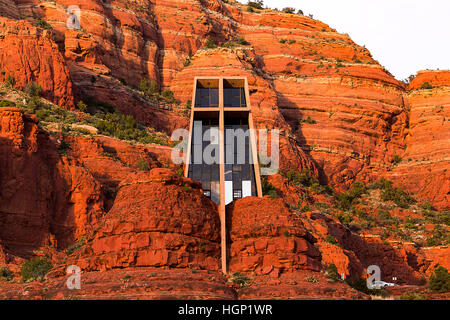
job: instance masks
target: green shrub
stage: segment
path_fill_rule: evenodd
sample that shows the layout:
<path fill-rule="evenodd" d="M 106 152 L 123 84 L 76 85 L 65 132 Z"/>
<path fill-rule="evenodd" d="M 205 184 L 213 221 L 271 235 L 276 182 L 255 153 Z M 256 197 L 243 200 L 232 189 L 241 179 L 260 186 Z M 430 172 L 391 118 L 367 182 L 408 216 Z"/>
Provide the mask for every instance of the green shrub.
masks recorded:
<path fill-rule="evenodd" d="M 431 89 L 434 87 L 432 86 L 431 86 L 429 82 L 425 81 L 427 82 L 425 82 L 421 85 L 420 89 Z"/>
<path fill-rule="evenodd" d="M 241 287 L 246 287 L 250 286 L 250 284 L 251 278 L 239 272 L 236 272 L 232 274 L 230 278 L 231 282 L 232 282 L 239 285 Z"/>
<path fill-rule="evenodd" d="M 290 7 L 286 7 L 282 9 L 282 12 L 290 14 L 294 14 L 295 12 L 295 8 Z"/>
<path fill-rule="evenodd" d="M 298 186 L 307 187 L 309 187 L 318 181 L 313 177 L 308 169 L 304 169 L 301 174 L 295 170 L 291 170 L 286 173 L 286 177 L 289 181 Z"/>
<path fill-rule="evenodd" d="M 8 75 L 6 79 L 6 86 L 12 88 L 16 84 L 16 80 L 15 80 L 14 76 Z"/>
<path fill-rule="evenodd" d="M 351 209 L 353 204 L 355 203 L 357 199 L 361 197 L 365 192 L 366 194 L 366 189 L 364 185 L 360 182 L 356 181 L 352 185 L 349 191 L 344 193 L 339 194 L 337 198 L 338 206 L 339 209 L 346 211 Z"/>
<path fill-rule="evenodd" d="M 140 158 L 137 163 L 137 167 L 139 171 L 148 171 L 150 168 L 148 162 L 144 158 Z"/>
<path fill-rule="evenodd" d="M 77 108 L 82 112 L 87 112 L 88 108 L 88 107 L 84 102 L 80 100 L 77 104 Z"/>
<path fill-rule="evenodd" d="M 140 81 L 139 89 L 145 94 L 143 95 L 149 96 L 147 97 L 154 96 L 157 92 L 158 94 L 158 87 L 157 83 L 153 81 L 149 81 L 149 80 L 145 78 Z"/>
<path fill-rule="evenodd" d="M 347 226 L 349 226 L 352 221 L 353 221 L 353 217 L 351 215 L 347 214 L 343 215 L 344 214 L 340 214 L 338 215 L 337 216 L 337 217 L 341 223 Z"/>
<path fill-rule="evenodd" d="M 266 179 L 262 178 L 261 181 L 263 195 L 268 195 L 272 198 L 277 198 L 278 196 L 278 192 L 277 188 Z"/>
<path fill-rule="evenodd" d="M 425 300 L 427 299 L 423 296 L 412 292 L 407 292 L 409 293 L 403 294 L 396 299 L 398 300 Z"/>
<path fill-rule="evenodd" d="M 175 103 L 177 102 L 174 96 L 174 93 L 170 90 L 164 90 L 161 95 L 165 99 L 167 103 Z"/>
<path fill-rule="evenodd" d="M 255 9 L 263 9 L 263 0 L 257 0 L 253 1 L 248 1 L 247 6 Z"/>
<path fill-rule="evenodd" d="M 318 283 L 319 281 L 316 277 L 312 276 L 307 276 L 305 279 L 305 281 L 312 283 Z"/>
<path fill-rule="evenodd" d="M 389 212 L 384 210 L 380 210 L 378 213 L 378 218 L 380 222 L 384 225 L 391 225 L 396 224 L 396 220 L 394 220 L 394 219 Z"/>
<path fill-rule="evenodd" d="M 52 28 L 52 26 L 44 20 L 40 18 L 37 18 L 35 21 L 34 25 L 37 27 L 44 29 L 51 30 Z"/>
<path fill-rule="evenodd" d="M 337 268 L 335 265 L 336 264 L 329 264 L 327 268 L 327 278 L 328 278 L 335 281 L 339 281 L 340 279 Z"/>
<path fill-rule="evenodd" d="M 399 155 L 394 155 L 393 159 L 392 161 L 393 165 L 398 165 L 402 160 Z"/>
<path fill-rule="evenodd" d="M 98 129 L 100 134 L 103 134 L 115 137 L 122 140 L 131 140 L 146 144 L 153 143 L 164 145 L 168 145 L 168 137 L 154 134 L 138 125 L 135 120 L 131 115 L 124 115 L 108 103 L 99 102 L 92 98 L 88 97 L 85 100 L 89 107 L 88 106 L 89 111 L 93 116 L 88 119 L 88 123 Z"/>
<path fill-rule="evenodd" d="M 379 290 L 373 289 L 372 290 L 367 287 L 367 280 L 361 277 L 354 279 L 347 279 L 346 282 L 353 288 L 359 291 L 369 295 L 374 295 L 386 297 L 390 294 L 384 289 Z"/>
<path fill-rule="evenodd" d="M 52 268 L 52 264 L 44 258 L 36 257 L 27 261 L 22 265 L 21 269 L 21 273 L 23 281 L 26 282 L 37 280 L 39 281 L 43 279 L 43 278 L 48 272 Z"/>
<path fill-rule="evenodd" d="M 430 246 L 438 246 L 450 244 L 450 235 L 447 231 L 442 229 L 439 225 L 435 225 L 432 236 L 427 239 L 427 245 Z"/>
<path fill-rule="evenodd" d="M 30 96 L 31 97 L 39 97 L 41 94 L 43 90 L 41 86 L 39 84 L 35 83 L 28 83 L 24 89 L 24 92 Z"/>
<path fill-rule="evenodd" d="M 17 105 L 13 102 L 8 100 L 0 100 L 0 107 L 14 107 Z"/>
<path fill-rule="evenodd" d="M 217 45 L 213 39 L 209 36 L 206 42 L 205 47 L 208 49 L 212 49 L 217 48 Z"/>
<path fill-rule="evenodd" d="M 450 275 L 447 269 L 441 266 L 439 266 L 439 267 L 435 269 L 429 280 L 429 288 L 434 291 L 436 291 L 442 293 L 449 292 L 450 290 Z"/>
<path fill-rule="evenodd" d="M 13 280 L 14 275 L 12 271 L 5 267 L 0 267 L 0 280 L 7 281 L 9 281 L 8 282 Z"/>
<path fill-rule="evenodd" d="M 403 208 L 408 208 L 410 204 L 412 204 L 416 202 L 414 198 L 402 190 L 398 188 L 394 188 L 392 182 L 383 178 L 368 186 L 369 189 L 380 189 L 381 191 L 380 196 L 382 201 L 393 201 L 397 205 Z"/>
<path fill-rule="evenodd" d="M 236 42 L 241 45 L 248 45 L 250 44 L 245 38 L 241 37 L 237 39 Z"/>
<path fill-rule="evenodd" d="M 62 140 L 58 147 L 59 154 L 62 156 L 66 156 L 69 149 L 71 149 L 70 145 L 67 141 L 63 140 Z"/>
<path fill-rule="evenodd" d="M 434 210 L 433 205 L 432 206 L 431 202 L 427 201 L 423 203 L 422 203 L 421 207 L 422 209 L 431 211 Z"/>
<path fill-rule="evenodd" d="M 279 42 L 283 44 L 287 42 L 287 39 L 280 39 Z"/>
<path fill-rule="evenodd" d="M 305 205 L 305 206 L 299 209 L 299 211 L 303 213 L 306 212 L 310 212 L 312 211 L 310 206 L 309 205 Z"/>
<path fill-rule="evenodd" d="M 73 253 L 75 251 L 79 249 L 83 246 L 85 242 L 85 238 L 83 237 L 79 239 L 79 241 L 74 244 L 70 246 L 66 249 L 66 254 L 69 255 Z"/>
<path fill-rule="evenodd" d="M 330 244 L 335 245 L 339 245 L 338 241 L 336 239 L 333 235 L 329 234 L 327 234 L 326 238 L 325 236 L 325 241 Z"/>

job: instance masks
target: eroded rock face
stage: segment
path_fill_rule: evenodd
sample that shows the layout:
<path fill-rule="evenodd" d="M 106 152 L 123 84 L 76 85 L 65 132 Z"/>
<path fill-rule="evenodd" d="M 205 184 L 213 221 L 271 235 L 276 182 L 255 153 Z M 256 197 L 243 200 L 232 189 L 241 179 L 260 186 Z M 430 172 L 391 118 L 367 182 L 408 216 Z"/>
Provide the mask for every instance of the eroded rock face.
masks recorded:
<path fill-rule="evenodd" d="M 41 246 L 53 244 L 50 239 L 55 237 L 60 247 L 64 247 L 87 232 L 89 228 L 101 212 L 101 201 L 100 186 L 84 168 L 78 166 L 74 163 L 60 157 L 55 139 L 39 128 L 35 117 L 26 115 L 20 110 L 16 108 L 0 108 L 0 183 L 1 187 L 0 202 L 0 220 L 1 226 L 0 237 L 4 247 L 14 254 L 23 257 L 28 257 L 33 251 Z"/>
<path fill-rule="evenodd" d="M 260 199 L 252 197 L 248 197 L 237 201 L 227 210 L 230 239 L 230 253 L 229 268 L 231 272 L 237 271 L 254 272 L 258 274 L 273 274 L 277 276 L 281 272 L 290 272 L 300 270 L 321 271 L 320 253 L 314 246 L 315 239 L 307 232 L 299 218 L 287 208 L 282 200 L 274 200 L 267 198 Z"/>
<path fill-rule="evenodd" d="M 53 35 L 51 31 L 38 28 L 23 20 L 11 20 L 0 16 L 0 69 L 2 70 L 0 77 L 0 82 L 6 82 L 8 76 L 12 76 L 15 81 L 14 87 L 23 88 L 30 83 L 37 83 L 42 87 L 44 96 L 55 103 L 69 109 L 74 108 L 74 100 L 70 75 L 64 58 L 53 39 Z"/>
<path fill-rule="evenodd" d="M 99 270 L 128 267 L 169 267 L 186 268 L 191 267 L 212 270 L 220 270 L 219 253 L 220 223 L 216 205 L 204 196 L 198 183 L 186 178 L 180 178 L 168 169 L 154 169 L 147 173 L 143 173 L 121 182 L 114 205 L 105 218 L 99 225 L 91 241 L 82 251 L 78 259 L 75 263 L 85 270 Z"/>
<path fill-rule="evenodd" d="M 405 149 L 400 153 L 401 163 L 387 175 L 400 186 L 421 198 L 430 200 L 438 209 L 445 210 L 450 208 L 450 127 L 450 72 L 446 71 L 436 72 L 419 72 L 417 77 L 411 82 L 410 91 L 407 96 L 407 100 L 409 107 L 409 127 L 405 139 Z M 425 81 L 435 88 L 429 89 L 420 89 Z"/>
<path fill-rule="evenodd" d="M 8 0 L 0 1 L 0 24 L 0 79 L 3 83 L 9 75 L 14 76 L 18 89 L 34 81 L 43 87 L 45 97 L 66 108 L 73 109 L 76 100 L 89 96 L 108 103 L 150 127 L 170 134 L 173 129 L 188 126 L 188 118 L 174 111 L 164 110 L 135 91 L 143 77 L 155 81 L 160 89 L 171 89 L 183 105 L 191 99 L 194 76 L 242 76 L 248 78 L 253 115 L 257 128 L 280 129 L 281 171 L 308 169 L 316 177 L 342 191 L 356 180 L 367 182 L 387 177 L 422 200 L 429 199 L 438 209 L 449 208 L 449 72 L 420 72 L 407 90 L 374 60 L 366 49 L 317 20 L 268 10 L 252 15 L 239 5 L 229 5 L 217 0 L 162 0 L 127 3 L 118 1 L 100 2 L 85 0 L 80 3 L 82 30 L 66 30 L 66 1 L 40 2 L 21 0 L 20 7 Z M 328 284 L 326 277 L 318 272 L 332 262 L 346 276 L 360 276 L 369 264 L 380 264 L 386 278 L 397 276 L 403 283 L 416 283 L 422 274 L 429 274 L 438 265 L 448 266 L 448 250 L 442 248 L 418 250 L 409 244 L 390 245 L 377 238 L 358 236 L 330 217 L 312 213 L 297 214 L 286 206 L 296 207 L 305 190 L 290 185 L 278 174 L 269 179 L 281 192 L 282 200 L 248 198 L 237 201 L 228 211 L 230 270 L 248 273 L 255 280 L 250 288 L 232 288 L 220 274 L 220 225 L 216 206 L 203 196 L 199 184 L 157 167 L 174 167 L 169 160 L 171 148 L 135 145 L 102 136 L 65 138 L 70 147 L 65 157 L 58 152 L 59 140 L 38 128 L 37 119 L 12 108 L 1 108 L 0 113 L 0 265 L 8 265 L 17 273 L 20 265 L 36 248 L 54 246 L 55 275 L 62 276 L 67 263 L 80 265 L 86 273 L 88 286 L 78 298 L 248 298 L 367 298 L 340 283 Z M 18 299 L 25 297 L 59 299 L 72 296 L 62 288 L 62 277 L 50 280 L 48 294 L 44 296 L 37 284 L 28 294 L 22 285 L 0 286 L 0 297 Z M 210 36 L 219 46 L 234 38 L 244 37 L 248 41 L 205 50 L 205 43 Z M 85 245 L 68 258 L 62 250 L 84 238 Z M 33 26 L 38 16 L 54 27 L 52 31 Z M 332 245 L 323 240 L 327 234 L 333 234 L 340 246 Z M 151 172 L 140 172 L 138 162 L 145 159 Z M 128 271 L 135 283 L 129 286 L 123 281 Z M 307 277 L 316 277 L 320 284 L 314 287 Z M 392 164 L 395 154 L 403 160 L 397 165 Z M 434 89 L 420 89 L 427 81 Z M 135 284 L 145 282 L 145 289 Z"/>

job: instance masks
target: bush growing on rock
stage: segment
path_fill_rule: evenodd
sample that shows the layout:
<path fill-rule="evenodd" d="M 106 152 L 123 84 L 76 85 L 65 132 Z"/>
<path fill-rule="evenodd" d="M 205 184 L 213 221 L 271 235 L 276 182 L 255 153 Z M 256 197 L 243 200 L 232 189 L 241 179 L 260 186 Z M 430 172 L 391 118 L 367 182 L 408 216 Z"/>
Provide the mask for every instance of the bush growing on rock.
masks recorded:
<path fill-rule="evenodd" d="M 264 6 L 263 0 L 256 0 L 254 1 L 248 1 L 247 6 L 251 8 L 258 9 L 263 9 L 263 4 Z"/>
<path fill-rule="evenodd" d="M 436 291 L 442 293 L 449 292 L 450 290 L 450 274 L 447 269 L 441 266 L 438 266 L 430 277 L 429 282 L 429 286 L 431 290 Z"/>
<path fill-rule="evenodd" d="M 434 88 L 430 85 L 430 83 L 426 81 L 427 82 L 425 82 L 421 85 L 420 89 L 430 89 Z"/>
<path fill-rule="evenodd" d="M 35 83 L 28 83 L 24 89 L 24 92 L 30 96 L 31 97 L 39 97 L 41 94 L 43 90 L 41 86 L 39 84 Z"/>
<path fill-rule="evenodd" d="M 214 40 L 210 37 L 209 36 L 206 42 L 205 47 L 208 49 L 212 49 L 217 48 L 217 45 Z"/>
<path fill-rule="evenodd" d="M 22 278 L 24 282 L 28 282 L 36 280 L 41 281 L 48 272 L 52 267 L 52 264 L 45 258 L 36 257 L 27 261 L 22 265 L 21 272 Z"/>
<path fill-rule="evenodd" d="M 305 279 L 305 281 L 312 283 L 318 283 L 319 281 L 316 277 L 312 276 L 307 276 Z"/>
<path fill-rule="evenodd" d="M 325 236 L 325 241 L 330 244 L 335 245 L 339 245 L 338 241 L 336 239 L 333 235 L 329 234 L 327 234 L 326 238 Z"/>
<path fill-rule="evenodd" d="M 174 93 L 170 90 L 164 90 L 161 95 L 165 99 L 167 103 L 176 103 L 177 101 L 174 96 Z"/>
<path fill-rule="evenodd" d="M 145 78 L 140 81 L 140 87 L 139 85 L 140 90 L 144 93 L 144 95 L 149 97 L 155 95 L 158 91 L 158 87 L 157 83 L 153 81 L 149 81 L 149 80 Z"/>
<path fill-rule="evenodd" d="M 394 188 L 392 182 L 383 178 L 378 181 L 372 184 L 367 188 L 372 189 L 380 189 L 381 191 L 380 196 L 382 201 L 392 201 L 400 207 L 404 208 L 408 208 L 410 204 L 412 204 L 416 202 L 414 198 L 402 190 L 398 188 Z"/>
<path fill-rule="evenodd" d="M 342 210 L 346 211 L 351 209 L 352 205 L 355 204 L 357 199 L 361 197 L 365 192 L 366 194 L 366 189 L 364 185 L 360 182 L 356 181 L 358 182 L 353 183 L 349 191 L 344 193 L 339 194 L 337 199 L 338 205 L 338 207 Z"/>
<path fill-rule="evenodd" d="M 403 294 L 396 299 L 399 300 L 425 300 L 427 299 L 423 296 L 418 294 L 416 294 L 412 292 L 407 292 L 409 293 Z"/>
<path fill-rule="evenodd" d="M 69 255 L 71 254 L 82 247 L 84 245 L 85 239 L 83 236 L 80 240 L 73 245 L 68 247 L 66 250 L 66 254 Z"/>
<path fill-rule="evenodd" d="M 139 171 L 148 171 L 150 168 L 148 162 L 144 158 L 140 158 L 137 163 L 137 167 Z"/>
<path fill-rule="evenodd" d="M 292 14 L 296 13 L 295 12 L 295 8 L 290 7 L 286 7 L 281 10 L 285 13 Z"/>
<path fill-rule="evenodd" d="M 327 268 L 327 278 L 330 279 L 334 281 L 339 281 L 340 279 L 337 268 L 335 264 L 329 264 Z"/>
<path fill-rule="evenodd" d="M 37 18 L 35 21 L 34 25 L 37 27 L 44 29 L 49 30 L 53 29 L 51 25 L 47 22 L 44 20 L 40 18 Z"/>
<path fill-rule="evenodd" d="M 17 105 L 13 102 L 8 100 L 0 100 L 0 108 L 3 107 L 14 107 Z"/>
<path fill-rule="evenodd" d="M 10 281 L 14 279 L 13 278 L 14 275 L 12 271 L 5 267 L 0 267 L 0 280 L 6 281 Z"/>
<path fill-rule="evenodd" d="M 12 88 L 16 83 L 16 81 L 14 77 L 10 75 L 8 75 L 6 79 L 6 86 Z"/>
<path fill-rule="evenodd" d="M 77 104 L 77 108 L 82 112 L 87 112 L 88 108 L 86 104 L 82 101 L 80 100 Z"/>
<path fill-rule="evenodd" d="M 239 285 L 241 287 L 246 287 L 250 286 L 250 284 L 251 278 L 239 272 L 236 272 L 231 275 L 230 280 L 232 282 Z"/>
<path fill-rule="evenodd" d="M 278 191 L 276 187 L 265 179 L 261 179 L 261 182 L 263 195 L 268 195 L 272 198 L 277 198 L 278 196 Z"/>
<path fill-rule="evenodd" d="M 431 237 L 427 239 L 427 245 L 430 246 L 438 246 L 450 244 L 450 233 L 445 230 L 442 229 L 439 225 L 435 225 L 432 236 Z"/>

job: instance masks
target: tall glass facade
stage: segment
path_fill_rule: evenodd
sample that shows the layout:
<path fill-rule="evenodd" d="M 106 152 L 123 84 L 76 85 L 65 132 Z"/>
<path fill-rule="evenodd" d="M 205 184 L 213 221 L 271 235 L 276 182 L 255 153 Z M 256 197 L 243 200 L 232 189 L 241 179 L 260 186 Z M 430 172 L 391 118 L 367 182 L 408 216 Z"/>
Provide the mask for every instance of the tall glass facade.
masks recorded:
<path fill-rule="evenodd" d="M 220 203 L 220 167 L 219 162 L 218 119 L 194 120 L 193 137 L 191 147 L 191 160 L 188 173 L 188 177 L 201 182 L 205 195 L 209 197 L 216 203 Z M 214 161 L 213 164 L 205 158 L 203 153 L 209 145 L 208 154 L 212 156 Z"/>
<path fill-rule="evenodd" d="M 219 89 L 217 88 L 197 88 L 196 91 L 196 96 L 195 107 L 218 107 L 219 105 Z"/>
<path fill-rule="evenodd" d="M 258 192 L 249 131 L 249 122 L 250 110 L 245 109 L 235 110 L 221 108 L 247 108 L 246 85 L 246 80 L 241 78 L 219 79 L 211 79 L 203 78 L 196 81 L 195 96 L 195 103 L 193 113 L 193 125 L 191 138 L 190 161 L 188 169 L 188 177 L 201 182 L 205 195 L 218 204 L 222 201 L 220 196 L 222 191 L 225 199 L 225 205 L 237 199 L 249 196 L 257 196 Z M 225 163 L 220 164 L 220 157 L 219 120 L 223 116 L 223 143 L 224 157 Z M 221 172 L 224 172 L 223 190 L 221 190 Z M 223 102 L 218 98 L 223 87 Z M 215 110 L 200 110 L 203 108 L 218 108 Z"/>
<path fill-rule="evenodd" d="M 228 108 L 231 107 L 246 107 L 245 90 L 244 88 L 224 88 L 224 107 Z"/>
<path fill-rule="evenodd" d="M 247 119 L 231 118 L 233 119 L 225 119 L 225 203 L 227 204 L 234 200 L 248 196 L 256 196 L 257 194 L 252 155 L 250 141 L 249 128 Z M 245 132 L 244 136 L 241 135 Z"/>

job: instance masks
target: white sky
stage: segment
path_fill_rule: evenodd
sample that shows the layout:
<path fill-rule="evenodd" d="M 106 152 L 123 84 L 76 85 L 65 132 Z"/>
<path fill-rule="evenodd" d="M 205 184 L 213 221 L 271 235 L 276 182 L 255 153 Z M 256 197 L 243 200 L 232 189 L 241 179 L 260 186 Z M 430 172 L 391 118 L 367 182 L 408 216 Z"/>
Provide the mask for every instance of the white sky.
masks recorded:
<path fill-rule="evenodd" d="M 338 0 L 265 0 L 263 5 L 273 8 L 295 7 L 297 9 L 302 9 L 305 15 L 313 14 L 315 19 L 320 20 L 341 33 L 348 33 L 356 43 L 369 49 L 375 59 L 388 69 L 397 79 L 401 80 L 420 70 L 429 69 L 450 69 L 450 0 Z M 237 0 L 246 4 L 248 0 Z"/>

